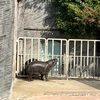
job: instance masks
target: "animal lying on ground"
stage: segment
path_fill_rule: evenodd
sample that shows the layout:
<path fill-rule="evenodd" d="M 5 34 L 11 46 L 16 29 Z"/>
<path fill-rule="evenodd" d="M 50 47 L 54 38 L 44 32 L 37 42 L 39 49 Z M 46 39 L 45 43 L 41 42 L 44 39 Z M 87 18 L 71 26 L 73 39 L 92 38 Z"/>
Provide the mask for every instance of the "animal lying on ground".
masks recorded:
<path fill-rule="evenodd" d="M 28 80 L 31 81 L 32 81 L 32 75 L 39 74 L 41 75 L 41 80 L 43 80 L 43 76 L 45 75 L 45 80 L 48 81 L 48 74 L 51 69 L 56 65 L 58 60 L 55 58 L 56 59 L 52 59 L 45 62 L 41 61 L 34 61 L 32 62 L 27 65 L 26 70 L 28 76 Z"/>

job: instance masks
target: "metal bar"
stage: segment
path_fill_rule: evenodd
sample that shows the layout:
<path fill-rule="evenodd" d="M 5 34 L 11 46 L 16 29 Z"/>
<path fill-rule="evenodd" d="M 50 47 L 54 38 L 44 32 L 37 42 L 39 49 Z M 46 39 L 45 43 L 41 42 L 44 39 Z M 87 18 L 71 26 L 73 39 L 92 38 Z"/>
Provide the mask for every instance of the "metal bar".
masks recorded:
<path fill-rule="evenodd" d="M 66 39 L 54 38 L 48 38 L 48 40 L 65 40 L 66 42 Z"/>
<path fill-rule="evenodd" d="M 24 56 L 23 54 L 24 60 L 24 65 L 26 61 L 26 38 L 24 38 Z"/>
<path fill-rule="evenodd" d="M 20 69 L 19 73 L 21 74 L 23 67 L 22 56 L 21 54 L 20 59 Z"/>
<path fill-rule="evenodd" d="M 81 39 L 81 43 L 80 54 L 80 64 L 82 70 L 82 43 L 83 43 Z M 80 76 L 81 78 L 83 73 L 81 71 L 81 76 Z"/>
<path fill-rule="evenodd" d="M 54 52 L 54 38 L 52 41 L 52 58 L 53 60 Z"/>
<path fill-rule="evenodd" d="M 89 41 L 87 41 L 87 66 L 89 66 Z"/>
<path fill-rule="evenodd" d="M 66 39 L 66 69 L 65 67 L 66 73 L 66 78 L 68 81 L 68 71 L 69 59 L 69 40 L 67 41 Z"/>
<path fill-rule="evenodd" d="M 31 62 L 33 58 L 33 39 L 31 39 Z"/>
<path fill-rule="evenodd" d="M 54 52 L 54 38 L 52 41 L 52 58 L 53 60 Z M 51 71 L 51 77 L 53 74 L 53 68 Z"/>
<path fill-rule="evenodd" d="M 46 53 L 46 56 L 45 61 L 47 57 L 48 60 L 49 59 L 48 52 L 48 43 L 49 43 L 47 38 L 46 42 L 47 48 L 44 49 L 47 49 L 45 53 Z"/>
<path fill-rule="evenodd" d="M 38 61 L 40 57 L 39 53 L 40 55 L 40 39 L 38 39 Z"/>
<path fill-rule="evenodd" d="M 60 40 L 60 76 L 62 72 L 62 40 Z"/>
<path fill-rule="evenodd" d="M 83 57 L 84 62 L 83 63 L 83 71 L 85 68 L 85 57 Z M 85 72 L 83 72 L 83 77 L 85 77 L 85 74 L 84 76 Z"/>
<path fill-rule="evenodd" d="M 100 40 L 95 40 L 91 39 L 93 40 L 89 39 L 69 39 L 69 41 L 74 41 L 72 40 L 81 41 L 92 41 L 90 42 L 94 41 L 92 42 L 97 41 L 95 42 L 99 41 L 100 43 Z"/>
<path fill-rule="evenodd" d="M 98 70 L 99 66 L 98 60 L 99 62 L 98 58 L 99 59 L 97 56 L 97 63 L 96 61 L 97 69 L 96 67 L 97 74 L 97 78 L 99 78 Z"/>
<path fill-rule="evenodd" d="M 20 57 L 20 71 L 19 72 L 21 73 L 24 66 L 23 67 L 23 63 L 25 64 L 25 62 L 23 62 L 23 45 L 23 41 L 21 39 L 21 46 L 20 44 L 21 48 L 20 46 L 21 50 L 21 54 L 22 54 Z"/>
<path fill-rule="evenodd" d="M 89 68 L 89 41 L 87 41 L 87 65 Z M 86 78 L 87 76 L 87 69 L 86 71 Z"/>
<path fill-rule="evenodd" d="M 60 40 L 60 74 L 61 76 L 62 68 L 62 40 Z"/>
<path fill-rule="evenodd" d="M 73 72 L 76 77 L 76 73 L 75 75 L 76 72 L 75 70 L 75 66 L 76 58 L 75 60 L 76 54 L 76 41 L 74 41 L 74 61 Z"/>
<path fill-rule="evenodd" d="M 19 40 L 24 39 L 45 39 L 45 38 L 33 37 L 20 37 L 18 38 Z"/>
<path fill-rule="evenodd" d="M 94 66 L 93 71 L 94 69 L 93 75 L 94 73 L 93 78 L 95 75 L 95 64 L 96 66 L 95 62 L 96 50 L 96 41 L 94 41 Z"/>
<path fill-rule="evenodd" d="M 45 54 L 44 52 L 45 56 L 44 54 L 45 58 L 44 60 L 46 61 L 48 58 L 47 59 L 48 51 L 48 40 L 44 39 L 45 41 Z"/>
<path fill-rule="evenodd" d="M 76 57 L 76 66 L 78 69 L 78 57 Z M 76 73 L 76 78 L 78 76 Z"/>

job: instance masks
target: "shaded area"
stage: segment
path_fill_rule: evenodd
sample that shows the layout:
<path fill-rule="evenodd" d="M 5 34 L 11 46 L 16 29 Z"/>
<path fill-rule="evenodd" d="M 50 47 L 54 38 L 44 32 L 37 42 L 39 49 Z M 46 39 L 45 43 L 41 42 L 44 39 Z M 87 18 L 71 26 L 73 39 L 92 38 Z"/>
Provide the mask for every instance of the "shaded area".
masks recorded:
<path fill-rule="evenodd" d="M 87 85 L 97 89 L 100 90 L 100 78 L 96 79 L 91 78 L 89 79 L 83 78 L 85 79 L 73 79 L 79 82 Z"/>

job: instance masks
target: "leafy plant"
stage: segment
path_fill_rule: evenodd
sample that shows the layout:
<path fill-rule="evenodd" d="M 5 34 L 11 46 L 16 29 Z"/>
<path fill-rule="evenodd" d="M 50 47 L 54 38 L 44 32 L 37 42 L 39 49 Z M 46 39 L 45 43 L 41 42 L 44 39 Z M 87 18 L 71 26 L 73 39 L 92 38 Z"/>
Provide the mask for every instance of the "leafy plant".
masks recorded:
<path fill-rule="evenodd" d="M 96 36 L 100 31 L 100 1 L 98 0 L 52 0 L 52 4 L 55 12 L 55 21 L 58 28 L 60 29 L 61 33 L 66 34 L 70 36 L 77 36 L 75 37 L 83 36 L 88 37 L 92 36 Z"/>

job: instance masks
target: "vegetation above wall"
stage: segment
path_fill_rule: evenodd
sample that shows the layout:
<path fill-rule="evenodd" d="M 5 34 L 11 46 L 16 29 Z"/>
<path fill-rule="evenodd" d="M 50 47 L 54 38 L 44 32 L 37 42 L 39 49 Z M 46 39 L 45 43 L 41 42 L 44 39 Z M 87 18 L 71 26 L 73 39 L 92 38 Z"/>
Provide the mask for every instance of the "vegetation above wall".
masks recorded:
<path fill-rule="evenodd" d="M 98 0 L 52 0 L 52 4 L 55 12 L 55 19 L 57 27 L 60 28 L 61 32 L 62 33 L 67 35 L 68 36 L 81 37 L 79 36 L 83 37 L 81 36 L 90 37 L 95 37 L 100 36 L 99 34 L 100 32 L 100 1 Z"/>

